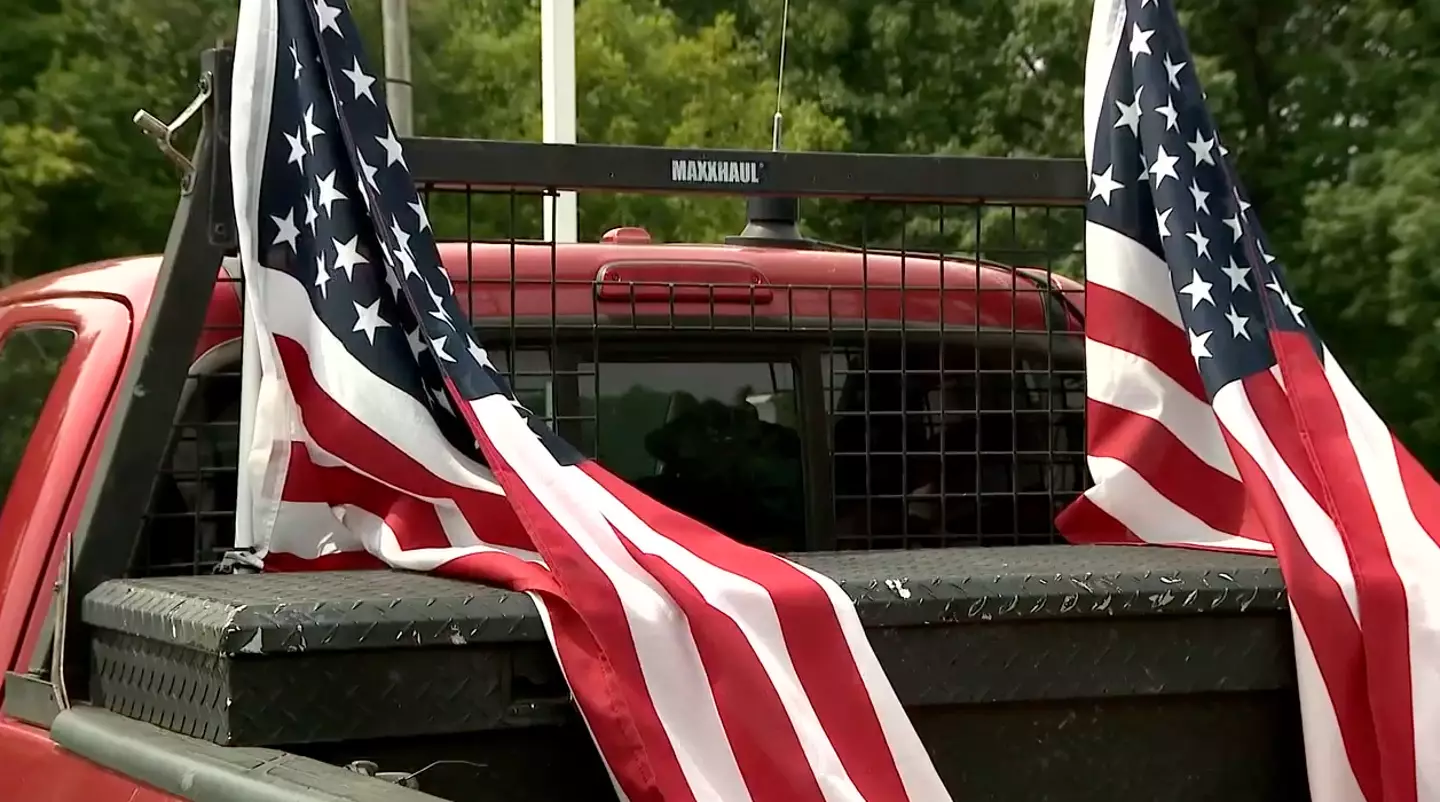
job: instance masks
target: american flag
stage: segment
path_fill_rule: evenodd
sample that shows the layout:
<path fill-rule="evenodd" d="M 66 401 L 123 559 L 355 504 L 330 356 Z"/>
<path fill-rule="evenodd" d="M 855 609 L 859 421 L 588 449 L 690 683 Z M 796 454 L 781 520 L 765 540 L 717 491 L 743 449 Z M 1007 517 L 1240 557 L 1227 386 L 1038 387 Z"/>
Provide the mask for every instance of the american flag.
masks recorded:
<path fill-rule="evenodd" d="M 1091 178 L 1087 215 L 1087 454 L 1096 485 L 1061 515 L 1059 526 L 1071 541 L 1160 544 L 1276 554 L 1290 591 L 1310 792 L 1316 802 L 1437 802 L 1440 794 L 1440 488 L 1371 409 L 1326 348 L 1265 235 L 1215 128 L 1172 0 L 1095 0 L 1085 88 L 1085 146 Z"/>
<path fill-rule="evenodd" d="M 267 570 L 394 567 L 440 574 L 527 592 L 539 607 L 560 667 L 622 798 L 631 800 L 939 801 L 949 798 L 867 641 L 850 600 L 833 582 L 785 559 L 741 545 L 646 497 L 580 455 L 519 403 L 473 334 L 439 257 L 433 233 L 349 12 L 343 0 L 243 0 L 236 43 L 231 156 L 251 340 L 245 370 L 254 390 L 247 459 L 255 552 Z"/>

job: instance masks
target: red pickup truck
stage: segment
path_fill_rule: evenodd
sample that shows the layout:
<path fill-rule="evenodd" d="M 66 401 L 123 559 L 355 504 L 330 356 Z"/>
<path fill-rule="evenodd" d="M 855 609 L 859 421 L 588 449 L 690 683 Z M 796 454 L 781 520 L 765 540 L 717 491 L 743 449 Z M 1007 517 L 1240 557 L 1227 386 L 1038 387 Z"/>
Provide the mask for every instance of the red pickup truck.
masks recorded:
<path fill-rule="evenodd" d="M 1009 418 L 1017 401 L 1050 402 L 1048 388 L 1026 386 L 1079 370 L 1072 336 L 1079 328 L 1077 283 L 992 265 L 951 259 L 780 248 L 655 245 L 640 228 L 613 230 L 601 243 L 560 246 L 449 243 L 441 253 L 479 332 L 500 332 L 491 345 L 525 401 L 581 444 L 657 497 L 762 545 L 789 551 L 805 549 L 805 509 L 831 500 L 807 498 L 800 476 L 800 449 L 815 444 L 834 452 L 835 547 L 942 544 L 984 534 L 975 522 L 1008 536 L 1049 539 L 1051 511 L 1081 489 L 1078 466 L 1055 482 L 1036 464 L 1022 466 L 1008 485 L 990 487 L 989 497 L 1013 507 L 1011 492 L 1049 493 L 1019 529 L 1014 514 L 979 515 L 973 469 L 952 458 L 949 489 L 888 506 L 883 488 L 908 470 L 916 487 L 925 485 L 924 464 L 948 432 L 951 453 L 973 452 L 974 426 L 987 415 Z M 0 649 L 11 672 L 29 665 L 51 597 L 65 533 L 72 531 L 114 395 L 148 305 L 160 259 L 151 255 L 82 266 L 11 286 L 0 293 L 0 370 L 8 376 L 6 437 L 28 436 L 28 445 L 4 451 L 5 505 L 0 520 L 0 563 L 7 567 L 0 609 Z M 658 459 L 637 446 L 676 422 L 673 399 L 681 395 L 732 404 L 738 392 L 764 420 L 788 434 L 768 453 L 747 455 L 778 476 L 767 486 L 754 485 L 755 509 L 702 508 L 707 494 L 654 468 L 659 462 L 674 470 L 684 458 Z M 149 576 L 207 570 L 224 550 L 233 519 L 221 500 L 234 476 L 187 477 L 203 446 L 181 435 L 170 472 L 160 478 L 146 546 L 135 567 Z M 195 358 L 181 422 L 213 428 L 239 420 L 240 308 L 238 287 L 222 270 Z M 1007 420 L 988 421 L 994 453 L 971 453 L 970 461 L 1015 462 L 1015 451 L 1074 458 L 1079 447 L 1078 386 L 1059 396 L 1060 408 L 1035 407 L 1050 424 L 1015 426 Z M 8 718 L 0 735 L 0 762 L 34 768 L 33 781 L 51 787 L 57 766 L 33 760 L 41 754 L 56 755 L 45 733 Z M 817 378 L 833 401 L 831 435 L 823 444 L 805 443 L 818 429 L 800 426 L 795 395 Z M 870 416 L 899 411 L 906 398 L 923 404 L 910 410 L 936 441 L 902 456 L 905 435 Z M 200 525 L 207 553 L 195 555 L 193 538 L 178 538 L 173 520 L 221 511 Z M 584 398 L 592 404 L 589 416 L 565 417 Z M 1032 442 L 999 445 L 1010 433 Z M 852 421 L 875 431 L 850 434 Z M 550 363 L 568 354 L 572 368 Z M 976 393 L 989 404 L 976 413 Z M 1016 335 L 1029 341 L 1012 350 Z"/>

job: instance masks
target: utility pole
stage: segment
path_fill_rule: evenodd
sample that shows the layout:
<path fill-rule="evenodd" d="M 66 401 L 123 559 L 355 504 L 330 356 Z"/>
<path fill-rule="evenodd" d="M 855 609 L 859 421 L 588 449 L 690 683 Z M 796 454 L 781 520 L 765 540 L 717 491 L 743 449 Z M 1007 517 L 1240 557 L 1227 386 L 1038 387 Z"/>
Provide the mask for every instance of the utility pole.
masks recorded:
<path fill-rule="evenodd" d="M 574 144 L 576 140 L 575 34 L 574 24 L 575 0 L 541 0 L 542 121 L 544 142 Z M 557 243 L 577 242 L 577 196 L 572 190 L 559 193 L 552 203 L 549 198 L 544 199 L 545 237 Z"/>
<path fill-rule="evenodd" d="M 382 0 L 383 47 L 385 74 L 385 92 L 396 135 L 400 137 L 413 136 L 413 116 L 410 47 L 410 29 L 408 13 L 408 0 Z"/>

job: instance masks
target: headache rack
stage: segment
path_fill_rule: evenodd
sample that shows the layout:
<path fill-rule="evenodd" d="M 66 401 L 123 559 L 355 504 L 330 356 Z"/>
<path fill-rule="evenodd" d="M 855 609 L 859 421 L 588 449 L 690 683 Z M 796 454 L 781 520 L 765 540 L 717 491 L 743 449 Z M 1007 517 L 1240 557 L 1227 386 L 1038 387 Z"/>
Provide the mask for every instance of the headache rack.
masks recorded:
<path fill-rule="evenodd" d="M 778 551 L 1055 544 L 1054 516 L 1083 490 L 1083 337 L 1078 282 L 1082 264 L 1084 166 L 1073 160 L 736 151 L 423 139 L 407 141 L 405 151 L 458 293 L 480 339 L 527 405 L 584 452 L 660 500 L 746 542 Z M 239 275 L 222 275 L 151 497 L 134 575 L 204 573 L 232 546 L 240 380 Z M 579 243 L 556 242 L 546 224 L 559 190 L 579 193 Z"/>

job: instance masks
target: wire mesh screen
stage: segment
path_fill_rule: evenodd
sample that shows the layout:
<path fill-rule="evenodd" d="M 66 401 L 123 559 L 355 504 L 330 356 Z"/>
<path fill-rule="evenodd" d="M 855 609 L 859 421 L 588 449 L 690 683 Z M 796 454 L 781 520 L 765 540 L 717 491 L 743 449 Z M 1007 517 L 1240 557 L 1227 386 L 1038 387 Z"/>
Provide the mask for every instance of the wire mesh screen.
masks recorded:
<path fill-rule="evenodd" d="M 1054 516 L 1083 490 L 1083 350 L 1077 282 L 1083 264 L 1081 208 L 917 204 L 805 199 L 798 204 L 803 242 L 784 238 L 785 224 L 749 228 L 743 199 L 583 193 L 577 243 L 553 243 L 545 221 L 555 193 L 500 191 L 450 184 L 420 188 L 456 292 L 496 366 L 509 377 L 519 399 L 585 453 L 656 499 L 743 542 L 778 551 L 1056 543 Z M 159 478 L 133 572 L 147 575 L 208 572 L 233 541 L 240 392 L 240 284 L 226 274 L 217 284 L 210 323 L 175 426 L 167 468 Z"/>

